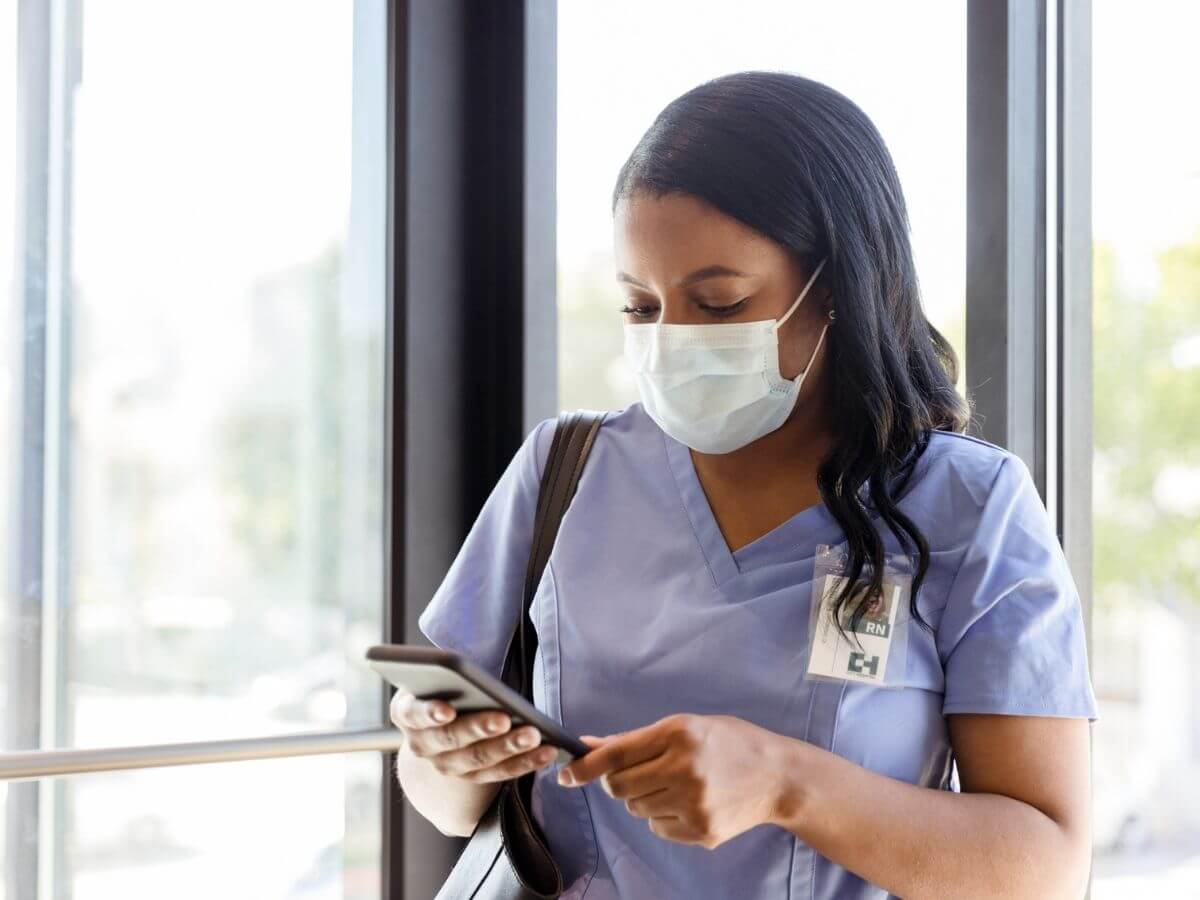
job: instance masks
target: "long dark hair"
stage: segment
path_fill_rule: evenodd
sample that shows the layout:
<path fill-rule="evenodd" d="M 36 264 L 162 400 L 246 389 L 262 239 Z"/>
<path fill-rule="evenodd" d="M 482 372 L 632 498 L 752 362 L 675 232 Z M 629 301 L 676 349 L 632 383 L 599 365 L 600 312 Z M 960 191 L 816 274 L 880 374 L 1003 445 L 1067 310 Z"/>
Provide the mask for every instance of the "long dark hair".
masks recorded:
<path fill-rule="evenodd" d="M 934 429 L 963 432 L 969 423 L 969 405 L 956 391 L 958 360 L 951 346 L 924 316 L 910 242 L 907 211 L 893 161 L 876 127 L 855 103 L 824 84 L 787 72 L 745 71 L 714 78 L 679 96 L 661 111 L 620 171 L 611 201 L 614 214 L 619 200 L 641 190 L 653 196 L 680 193 L 696 196 L 786 248 L 809 272 L 825 256 L 829 257 L 819 282 L 830 291 L 838 322 L 826 338 L 832 366 L 832 401 L 836 410 L 833 448 L 817 469 L 820 496 L 845 533 L 848 545 L 847 581 L 836 602 L 838 628 L 856 583 L 866 570 L 865 590 L 850 622 L 854 630 L 871 600 L 883 597 L 884 543 L 874 517 L 887 524 L 914 565 L 910 603 L 912 617 L 931 632 L 917 608 L 917 594 L 929 566 L 928 540 L 897 504 Z"/>

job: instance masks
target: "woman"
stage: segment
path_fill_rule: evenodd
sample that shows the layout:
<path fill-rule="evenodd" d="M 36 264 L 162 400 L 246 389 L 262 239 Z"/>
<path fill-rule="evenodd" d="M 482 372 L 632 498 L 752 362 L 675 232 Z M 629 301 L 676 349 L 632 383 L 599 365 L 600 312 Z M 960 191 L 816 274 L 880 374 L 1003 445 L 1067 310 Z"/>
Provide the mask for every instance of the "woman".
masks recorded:
<path fill-rule="evenodd" d="M 743 72 L 703 83 L 664 108 L 620 172 L 613 199 L 618 280 L 626 291 L 625 346 L 643 401 L 607 414 L 530 610 L 539 636 L 534 702 L 594 748 L 557 772 L 551 747 L 519 747 L 503 713 L 454 714 L 448 705 L 396 695 L 392 719 L 408 734 L 397 772 L 411 801 L 446 833 L 468 834 L 502 780 L 536 769 L 531 808 L 563 870 L 566 898 L 657 898 L 1080 897 L 1090 868 L 1089 720 L 1096 720 L 1077 593 L 1044 508 L 1020 458 L 964 433 L 969 411 L 954 389 L 956 356 L 922 313 L 901 188 L 889 154 L 871 121 L 846 97 L 812 80 L 776 72 Z M 554 427 L 547 419 L 530 434 L 493 492 L 419 625 L 435 645 L 465 654 L 497 675 L 518 614 L 539 480 Z M 851 628 L 885 596 L 908 598 L 885 609 L 896 618 L 882 667 L 816 665 L 809 627 L 821 545 L 842 549 L 846 579 L 827 600 Z M 912 588 L 902 596 L 890 591 L 906 560 Z"/>

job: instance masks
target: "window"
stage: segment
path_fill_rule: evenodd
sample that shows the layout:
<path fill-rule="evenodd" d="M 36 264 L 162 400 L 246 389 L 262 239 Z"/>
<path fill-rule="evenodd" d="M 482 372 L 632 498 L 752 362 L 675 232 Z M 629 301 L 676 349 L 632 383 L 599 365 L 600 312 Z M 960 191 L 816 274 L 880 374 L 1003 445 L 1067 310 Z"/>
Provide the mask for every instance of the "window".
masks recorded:
<path fill-rule="evenodd" d="M 70 814 L 69 825 L 56 827 L 62 875 L 76 900 L 176 896 L 201 897 L 323 897 L 374 900 L 379 897 L 379 799 L 380 767 L 377 753 L 353 753 L 89 774 L 56 780 L 67 788 L 63 799 Z"/>
<path fill-rule="evenodd" d="M 8 310 L 14 306 L 13 277 L 14 215 L 16 177 L 15 142 L 13 132 L 17 114 L 16 94 L 17 90 L 16 65 L 6 65 L 0 71 L 0 134 L 4 139 L 0 141 L 0 296 L 6 301 L 0 319 L 0 347 L 6 348 L 0 354 L 0 431 L 10 447 L 15 434 L 14 373 L 11 363 L 11 351 L 16 341 L 13 317 Z M 6 470 L 0 473 L 0 545 L 7 560 L 11 555 L 12 539 L 10 510 L 15 502 L 14 483 Z M 12 632 L 10 596 L 12 581 L 4 571 L 0 595 L 4 600 L 4 608 L 0 616 L 0 668 L 7 676 L 11 671 L 10 636 Z M 14 61 L 17 57 L 17 18 L 15 6 L 10 5 L 10 9 L 0 15 L 0 58 Z M 0 678 L 0 708 L 7 709 L 9 702 L 9 677 Z M 6 816 L 0 819 L 0 838 L 7 844 Z M 0 781 L 0 802 L 6 802 L 8 793 L 6 784 Z M 8 896 L 4 886 L 0 884 L 0 899 Z M 0 746 L 8 745 L 5 738 Z"/>
<path fill-rule="evenodd" d="M 1200 11 L 1191 5 L 1159 3 L 1150 11 L 1119 4 L 1094 5 L 1094 472 L 1094 679 L 1102 715 L 1095 728 L 1094 772 L 1096 864 L 1092 896 L 1099 899 L 1188 893 L 1200 879 L 1200 123 L 1191 114 L 1200 67 L 1187 37 L 1200 29 Z"/>
<path fill-rule="evenodd" d="M 383 2 L 299 5 L 280 0 L 191 4 L 69 2 L 8 5 L 0 31 L 7 66 L 0 84 L 0 270 L 10 298 L 0 318 L 0 420 L 5 438 L 3 561 L 3 750 L 106 747 L 250 738 L 379 725 L 381 682 L 361 661 L 365 647 L 381 639 L 383 609 L 383 508 L 386 23 Z M 6 785 L 7 897 L 160 897 L 191 884 L 196 894 L 226 895 L 231 871 L 255 877 L 254 896 L 378 896 L 381 767 L 377 753 L 349 753 L 148 771 L 123 771 Z"/>
<path fill-rule="evenodd" d="M 684 2 L 563 4 L 210 2 L 23 0 L 0 12 L 0 143 L 0 601 L 0 752 L 263 739 L 381 726 L 380 681 L 360 663 L 366 645 L 407 633 L 523 433 L 557 407 L 619 407 L 637 398 L 622 361 L 609 199 L 618 168 L 663 104 L 708 76 L 771 67 L 817 77 L 856 100 L 883 131 L 905 189 L 926 311 L 966 363 L 966 333 L 982 335 L 971 387 L 990 385 L 984 436 L 1017 448 L 1035 469 L 1076 568 L 1094 582 L 1092 668 L 1102 712 L 1095 733 L 1095 898 L 1184 893 L 1200 871 L 1200 543 L 1200 168 L 1200 123 L 1186 115 L 1199 74 L 1186 40 L 1200 20 L 1185 4 L 1155 4 L 1156 16 L 1085 0 L 899 4 L 870 0 L 820 6 L 747 0 L 735 8 Z M 346 751 L 216 765 L 136 769 L 0 784 L 5 863 L 0 899 L 228 893 L 231 876 L 255 896 L 368 897 L 431 894 L 458 847 L 381 797 L 379 755 Z M 1094 449 L 1068 427 L 1092 417 L 1077 388 L 1086 353 L 1063 350 L 1083 332 L 1071 316 L 1092 301 L 1074 282 L 1088 184 L 1073 179 L 1094 158 Z M 991 157 L 980 178 L 969 177 L 968 111 L 979 110 L 1019 164 Z M 1081 531 L 1080 457 L 1094 454 L 1094 574 Z M 967 253 L 1007 275 L 995 331 Z M 1094 80 L 1090 147 L 1077 105 L 1056 110 L 1058 76 L 1075 92 Z M 549 291 L 554 206 L 557 210 L 557 299 Z M 1007 52 L 972 54 L 992 39 L 1006 23 Z M 558 327 L 558 398 L 547 377 Z"/>
<path fill-rule="evenodd" d="M 958 353 L 961 380 L 965 372 L 965 229 L 966 5 L 957 2 L 893 4 L 863 1 L 820 5 L 755 1 L 711 8 L 701 17 L 688 2 L 561 4 L 558 11 L 558 161 L 559 390 L 561 407 L 617 408 L 637 399 L 636 388 L 622 358 L 620 293 L 615 277 L 610 199 L 618 170 L 662 106 L 707 78 L 744 69 L 784 69 L 825 82 L 859 104 L 879 128 L 891 152 L 905 192 L 926 313 Z M 847 53 L 846 36 L 853 34 L 853 53 Z"/>

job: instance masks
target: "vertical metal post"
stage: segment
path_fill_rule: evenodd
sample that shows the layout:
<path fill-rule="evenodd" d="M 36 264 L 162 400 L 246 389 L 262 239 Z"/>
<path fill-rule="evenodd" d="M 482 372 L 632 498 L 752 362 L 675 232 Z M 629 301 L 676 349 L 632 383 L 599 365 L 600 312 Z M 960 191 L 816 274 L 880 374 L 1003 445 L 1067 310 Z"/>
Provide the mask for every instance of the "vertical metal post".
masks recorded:
<path fill-rule="evenodd" d="M 75 95 L 82 78 L 82 0 L 57 0 L 51 4 L 50 90 L 47 117 L 49 132 L 47 227 L 44 444 L 43 449 L 44 495 L 42 623 L 43 655 L 41 747 L 71 746 L 74 742 L 72 698 L 70 691 L 75 620 L 71 578 L 72 453 L 71 386 L 73 363 L 73 196 Z M 44 786 L 39 817 L 40 849 L 39 897 L 67 898 L 72 894 L 70 842 L 64 838 L 72 829 L 71 791 L 69 783 L 58 781 Z"/>
<path fill-rule="evenodd" d="M 1058 294 L 1056 300 L 1059 323 L 1058 346 L 1059 426 L 1059 532 L 1081 596 L 1090 639 L 1092 604 L 1092 521 L 1093 393 L 1092 340 L 1093 317 L 1092 294 L 1093 260 L 1091 226 L 1091 0 L 1057 0 L 1059 13 L 1058 54 L 1058 136 L 1057 157 L 1058 179 Z"/>
<path fill-rule="evenodd" d="M 524 0 L 523 120 L 522 187 L 523 242 L 522 251 L 523 328 L 522 343 L 523 370 L 522 434 L 529 432 L 541 419 L 558 412 L 557 344 L 558 340 L 556 242 L 557 214 L 557 15 L 555 3 Z"/>
<path fill-rule="evenodd" d="M 1054 521 L 1080 595 L 1090 658 L 1092 641 L 1092 450 L 1091 45 L 1091 0 L 1014 0 L 972 0 L 968 8 L 968 186 L 967 385 L 975 403 L 978 432 L 985 438 L 1012 450 L 1025 460 Z"/>
<path fill-rule="evenodd" d="M 384 639 L 396 642 L 423 643 L 415 622 L 446 572 L 482 503 L 532 425 L 556 410 L 555 169 L 555 8 L 541 0 L 499 0 L 491 4 L 462 0 L 389 0 L 388 202 L 387 495 L 388 604 Z M 402 801 L 389 755 L 385 756 L 384 898 L 433 897 L 464 843 L 446 838 Z"/>
<path fill-rule="evenodd" d="M 13 449 L 15 498 L 10 532 L 15 538 L 10 570 L 13 582 L 6 594 L 12 598 L 7 684 L 21 687 L 9 693 L 5 711 L 5 740 L 10 748 L 33 749 L 40 746 L 41 732 L 42 658 L 43 526 L 45 477 L 44 456 L 49 175 L 50 137 L 47 126 L 50 92 L 51 15 L 48 0 L 21 0 L 17 12 L 17 133 L 15 291 L 19 326 L 14 356 L 20 363 L 16 444 Z M 37 895 L 41 848 L 38 841 L 40 784 L 34 782 L 9 785 L 6 808 L 6 897 L 31 898 Z"/>
<path fill-rule="evenodd" d="M 503 0 L 486 4 L 462 2 L 466 67 L 462 73 L 465 128 L 460 187 L 455 196 L 461 221 L 466 268 L 462 326 L 469 369 L 463 382 L 469 398 L 462 429 L 476 443 L 463 497 L 465 517 L 472 520 L 525 434 L 541 419 L 557 411 L 556 346 L 557 342 L 555 162 L 557 132 L 555 75 L 556 61 L 556 10 L 554 4 L 536 0 Z"/>
<path fill-rule="evenodd" d="M 404 438 L 404 306 L 407 265 L 406 242 L 408 105 L 408 0 L 387 0 L 386 97 L 385 149 L 386 159 L 385 319 L 383 464 L 384 468 L 383 558 L 384 574 L 383 639 L 388 642 L 404 642 L 405 617 L 404 612 L 405 547 L 402 529 L 405 491 Z M 404 822 L 401 793 L 394 769 L 394 755 L 383 753 L 382 761 L 380 875 L 381 900 L 403 900 Z M 390 689 L 381 684 L 382 721 L 389 721 Z"/>
<path fill-rule="evenodd" d="M 71 452 L 69 410 L 72 281 L 71 242 L 74 94 L 81 75 L 81 20 L 78 0 L 23 0 L 18 8 L 18 85 L 15 272 L 19 341 L 14 353 L 21 374 L 14 482 L 18 487 L 16 505 L 5 512 L 12 517 L 16 553 L 11 565 L 14 605 L 8 683 L 21 688 L 11 692 L 6 717 L 6 742 L 10 748 L 30 749 L 70 744 L 72 719 L 68 694 L 71 627 L 69 544 Z M 7 896 L 62 896 L 69 869 L 66 843 L 56 839 L 69 825 L 68 790 L 64 783 L 12 785 L 6 809 Z"/>
<path fill-rule="evenodd" d="M 1092 286 L 1093 276 L 1091 180 L 1092 176 L 1092 25 L 1091 0 L 1057 0 L 1057 89 L 1056 96 L 1057 128 L 1056 164 L 1057 170 L 1057 345 L 1058 427 L 1057 456 L 1057 524 L 1059 536 L 1080 595 L 1088 650 L 1090 671 L 1094 671 L 1093 638 L 1093 516 L 1092 493 L 1093 442 Z M 1089 873 L 1087 897 L 1091 897 L 1092 877 Z"/>
<path fill-rule="evenodd" d="M 1029 467 L 1044 500 L 1046 487 L 1045 170 L 1045 0 L 972 0 L 968 6 L 967 213 L 967 389 L 975 404 L 977 434 L 1020 455 Z"/>

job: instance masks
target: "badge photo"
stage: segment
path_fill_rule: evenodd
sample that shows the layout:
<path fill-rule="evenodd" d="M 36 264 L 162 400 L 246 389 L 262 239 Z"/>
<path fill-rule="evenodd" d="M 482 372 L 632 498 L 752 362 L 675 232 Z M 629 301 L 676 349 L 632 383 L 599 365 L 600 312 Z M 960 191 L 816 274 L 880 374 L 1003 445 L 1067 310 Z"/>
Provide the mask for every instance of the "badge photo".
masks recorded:
<path fill-rule="evenodd" d="M 843 548 L 821 545 L 817 548 L 809 622 L 809 657 L 805 679 L 861 682 L 881 687 L 899 687 L 906 664 L 909 589 L 911 582 L 907 558 L 886 554 L 882 595 L 873 599 L 854 623 L 854 613 L 862 605 L 870 575 L 865 571 L 840 613 L 841 630 L 835 617 L 836 604 L 848 580 L 844 573 L 847 554 Z"/>

